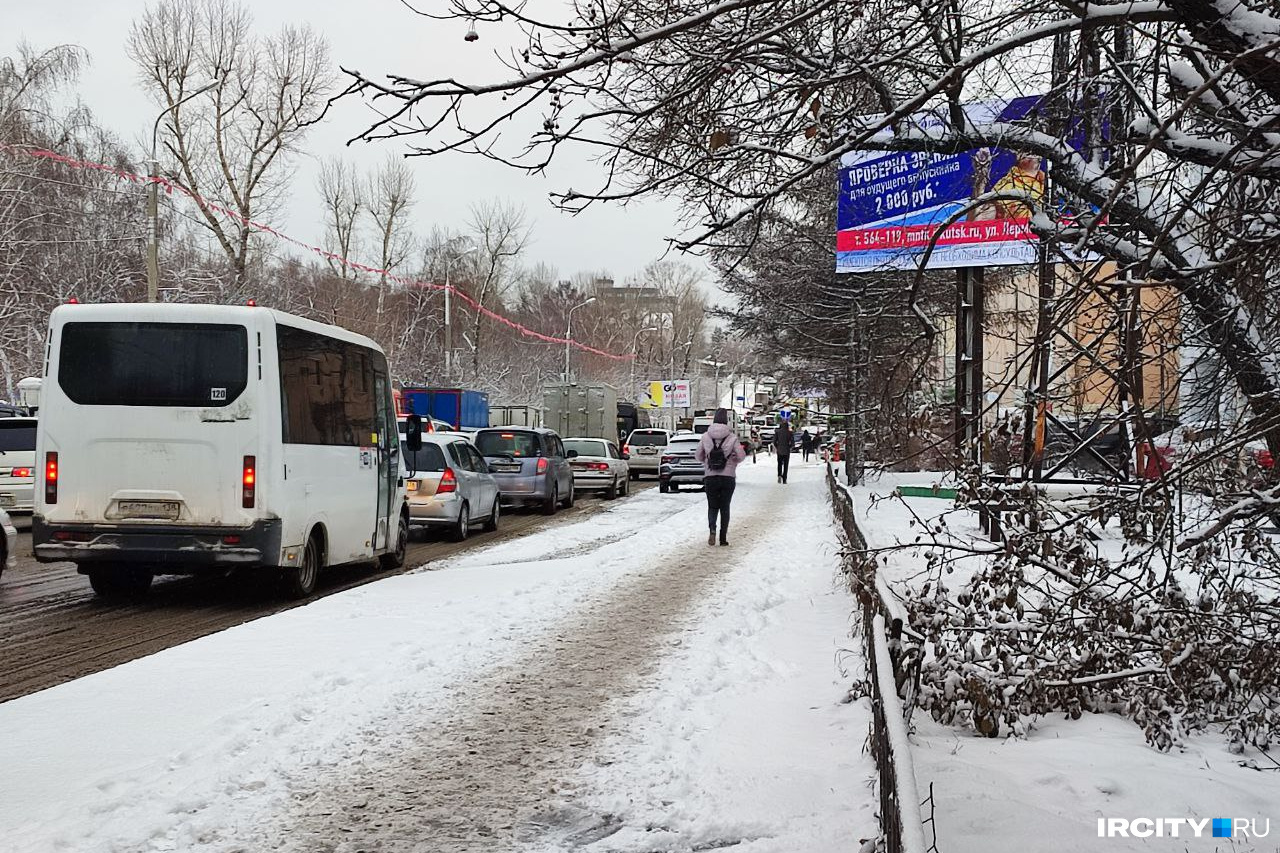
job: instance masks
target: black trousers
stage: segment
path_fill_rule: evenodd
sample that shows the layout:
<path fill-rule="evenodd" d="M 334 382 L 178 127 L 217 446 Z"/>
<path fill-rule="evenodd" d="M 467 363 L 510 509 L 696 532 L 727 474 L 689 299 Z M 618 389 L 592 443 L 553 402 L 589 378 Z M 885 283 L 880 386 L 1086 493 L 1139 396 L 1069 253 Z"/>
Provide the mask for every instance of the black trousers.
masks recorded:
<path fill-rule="evenodd" d="M 730 505 L 736 485 L 736 478 L 728 476 L 715 475 L 704 477 L 704 490 L 707 498 L 709 526 L 710 530 L 714 532 L 717 526 L 717 515 L 719 518 L 719 530 L 722 538 L 726 535 L 730 518 Z"/>
<path fill-rule="evenodd" d="M 778 475 L 784 484 L 787 480 L 790 454 L 779 452 L 777 455 L 777 461 Z"/>

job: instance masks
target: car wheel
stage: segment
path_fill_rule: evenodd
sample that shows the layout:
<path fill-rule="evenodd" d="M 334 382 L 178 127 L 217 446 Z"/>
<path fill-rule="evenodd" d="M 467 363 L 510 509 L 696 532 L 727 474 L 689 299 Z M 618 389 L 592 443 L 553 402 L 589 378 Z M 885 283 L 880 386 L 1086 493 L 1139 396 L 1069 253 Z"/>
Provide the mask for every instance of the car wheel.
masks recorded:
<path fill-rule="evenodd" d="M 552 516 L 556 514 L 559 504 L 559 498 L 558 485 L 554 485 L 551 493 L 547 499 L 542 503 L 542 511 L 544 515 Z"/>
<path fill-rule="evenodd" d="M 629 495 L 630 487 L 629 485 L 630 479 L 629 475 L 628 478 L 623 479 L 621 482 L 621 495 L 625 497 Z"/>
<path fill-rule="evenodd" d="M 638 480 L 640 475 L 638 471 L 629 471 L 628 478 L 630 480 Z"/>
<path fill-rule="evenodd" d="M 573 485 L 571 482 L 569 489 L 569 494 L 563 506 L 568 509 L 573 507 L 576 499 L 575 490 Z"/>
<path fill-rule="evenodd" d="M 399 515 L 397 529 L 397 537 L 395 549 L 390 553 L 381 555 L 379 559 L 381 567 L 385 570 L 395 570 L 403 568 L 406 562 L 407 548 L 409 536 L 409 525 L 404 515 Z"/>
<path fill-rule="evenodd" d="M 460 507 L 457 521 L 451 532 L 451 537 L 452 541 L 459 542 L 465 541 L 469 535 L 471 523 L 468 505 L 464 502 Z"/>
<path fill-rule="evenodd" d="M 619 482 L 616 477 L 610 484 L 609 487 L 605 490 L 604 497 L 607 500 L 613 500 L 617 498 L 620 490 Z"/>
<path fill-rule="evenodd" d="M 290 599 L 302 599 L 310 596 L 315 591 L 321 562 L 321 549 L 317 538 L 314 534 L 309 538 L 305 547 L 301 564 L 293 568 L 286 568 L 282 575 L 284 594 Z"/>
<path fill-rule="evenodd" d="M 659 485 L 659 491 L 664 494 L 668 492 L 668 484 L 660 482 Z"/>
<path fill-rule="evenodd" d="M 96 595 L 105 599 L 128 599 L 141 597 L 149 590 L 154 576 L 151 571 L 136 567 L 113 564 L 107 564 L 90 570 L 89 574 L 90 584 Z"/>
<path fill-rule="evenodd" d="M 494 532 L 498 529 L 500 513 L 500 499 L 495 497 L 491 512 L 486 521 L 483 529 L 487 532 Z"/>

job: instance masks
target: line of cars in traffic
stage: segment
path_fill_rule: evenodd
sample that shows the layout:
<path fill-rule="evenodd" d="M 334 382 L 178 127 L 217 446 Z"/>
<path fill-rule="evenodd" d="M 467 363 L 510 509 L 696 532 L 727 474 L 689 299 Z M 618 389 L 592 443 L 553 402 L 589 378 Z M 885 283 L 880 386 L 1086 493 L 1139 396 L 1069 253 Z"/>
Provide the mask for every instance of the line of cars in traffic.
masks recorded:
<path fill-rule="evenodd" d="M 533 506 L 547 516 L 574 505 L 578 493 L 599 492 L 608 500 L 627 495 L 632 475 L 627 454 L 608 438 L 563 438 L 548 428 L 507 426 L 481 429 L 473 432 L 423 431 L 412 415 L 401 421 L 402 454 L 411 526 L 446 532 L 455 541 L 465 540 L 477 525 L 488 531 L 497 530 L 504 507 Z"/>
<path fill-rule="evenodd" d="M 477 525 L 488 531 L 497 530 L 504 507 L 536 507 L 547 516 L 574 505 L 578 493 L 598 492 L 607 500 L 630 494 L 630 483 L 645 475 L 657 476 L 661 493 L 676 492 L 683 486 L 702 486 L 704 471 L 695 454 L 701 435 L 691 431 L 672 433 L 666 429 L 640 428 L 632 431 L 622 446 L 607 438 L 591 437 L 562 438 L 552 429 L 517 426 L 492 427 L 473 431 L 422 431 L 413 414 L 399 422 L 411 526 L 442 532 L 457 542 L 466 539 Z"/>

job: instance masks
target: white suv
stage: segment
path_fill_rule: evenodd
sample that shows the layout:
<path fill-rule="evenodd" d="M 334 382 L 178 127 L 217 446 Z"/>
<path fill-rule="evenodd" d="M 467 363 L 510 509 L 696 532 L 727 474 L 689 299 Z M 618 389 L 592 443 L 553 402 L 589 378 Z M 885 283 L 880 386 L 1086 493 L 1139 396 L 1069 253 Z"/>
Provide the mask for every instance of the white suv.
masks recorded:
<path fill-rule="evenodd" d="M 663 453 L 671 438 L 671 433 L 666 429 L 642 428 L 633 431 L 627 438 L 623 448 L 623 454 L 628 455 L 631 479 L 639 479 L 640 473 L 658 474 Z"/>
<path fill-rule="evenodd" d="M 29 514 L 33 511 L 36 453 L 36 433 L 37 419 L 28 417 L 0 418 L 0 508 L 14 514 Z"/>

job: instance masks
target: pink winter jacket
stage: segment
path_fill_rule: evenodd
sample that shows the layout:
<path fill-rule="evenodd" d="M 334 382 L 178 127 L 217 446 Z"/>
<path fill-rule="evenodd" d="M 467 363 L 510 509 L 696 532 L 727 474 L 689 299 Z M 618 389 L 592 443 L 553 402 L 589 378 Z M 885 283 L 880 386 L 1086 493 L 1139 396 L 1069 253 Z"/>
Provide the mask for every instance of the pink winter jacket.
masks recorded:
<path fill-rule="evenodd" d="M 713 423 L 704 434 L 694 457 L 703 464 L 705 476 L 722 476 L 735 477 L 738 464 L 746 458 L 746 454 L 736 434 L 725 424 Z M 713 447 L 713 442 L 722 440 L 719 445 L 725 454 L 726 460 L 725 468 L 719 472 L 707 469 L 707 457 Z"/>

